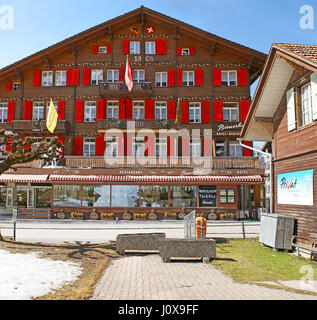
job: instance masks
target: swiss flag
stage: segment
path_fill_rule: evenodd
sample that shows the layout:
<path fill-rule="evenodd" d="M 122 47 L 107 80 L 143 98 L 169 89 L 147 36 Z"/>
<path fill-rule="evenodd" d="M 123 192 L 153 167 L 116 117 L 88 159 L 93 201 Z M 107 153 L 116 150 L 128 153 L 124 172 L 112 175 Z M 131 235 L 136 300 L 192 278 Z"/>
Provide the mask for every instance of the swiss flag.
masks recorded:
<path fill-rule="evenodd" d="M 125 82 L 127 86 L 129 91 L 131 91 L 133 87 L 133 80 L 132 71 L 129 63 L 128 54 L 127 56 L 126 68 L 125 77 Z"/>

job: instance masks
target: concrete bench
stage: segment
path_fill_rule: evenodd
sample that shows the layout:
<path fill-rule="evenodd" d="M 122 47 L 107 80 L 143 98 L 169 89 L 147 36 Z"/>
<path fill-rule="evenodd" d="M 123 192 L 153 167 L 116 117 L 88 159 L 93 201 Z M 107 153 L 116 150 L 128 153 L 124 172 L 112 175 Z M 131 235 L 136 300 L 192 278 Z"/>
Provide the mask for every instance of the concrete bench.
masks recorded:
<path fill-rule="evenodd" d="M 204 239 L 200 240 L 198 239 L 194 240 L 178 239 L 167 239 L 161 243 L 159 248 L 160 252 L 160 256 L 165 263 L 171 261 L 171 258 L 198 258 L 203 259 L 204 262 L 208 262 L 212 261 L 212 259 L 216 258 L 216 241 L 212 239 Z"/>
<path fill-rule="evenodd" d="M 117 236 L 117 245 L 116 249 L 118 253 L 124 255 L 127 250 L 132 251 L 159 251 L 160 244 L 166 239 L 166 233 L 150 233 L 148 234 L 122 234 Z"/>

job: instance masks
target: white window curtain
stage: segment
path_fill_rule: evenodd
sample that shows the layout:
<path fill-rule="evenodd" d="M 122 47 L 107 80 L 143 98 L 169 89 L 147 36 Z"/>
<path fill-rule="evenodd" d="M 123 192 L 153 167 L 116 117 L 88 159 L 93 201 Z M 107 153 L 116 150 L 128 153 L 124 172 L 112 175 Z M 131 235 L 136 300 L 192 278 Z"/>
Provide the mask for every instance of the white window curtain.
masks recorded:
<path fill-rule="evenodd" d="M 287 92 L 287 107 L 288 125 L 288 131 L 291 131 L 295 129 L 296 128 L 296 124 L 295 107 L 295 95 L 294 88 L 292 88 L 288 91 Z"/>

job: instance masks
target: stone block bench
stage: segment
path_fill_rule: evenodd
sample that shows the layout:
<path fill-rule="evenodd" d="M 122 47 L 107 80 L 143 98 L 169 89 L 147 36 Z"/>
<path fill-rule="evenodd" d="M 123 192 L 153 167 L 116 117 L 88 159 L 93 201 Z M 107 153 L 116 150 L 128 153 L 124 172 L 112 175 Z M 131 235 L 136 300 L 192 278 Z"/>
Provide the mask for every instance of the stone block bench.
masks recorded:
<path fill-rule="evenodd" d="M 161 258 L 165 263 L 171 261 L 171 258 L 201 258 L 204 262 L 208 262 L 212 261 L 212 259 L 216 258 L 216 241 L 212 239 L 204 239 L 200 240 L 198 239 L 194 240 L 178 239 L 165 239 L 160 245 L 159 249 Z"/>
<path fill-rule="evenodd" d="M 147 234 L 122 234 L 117 236 L 117 242 L 116 251 L 120 254 L 124 255 L 127 250 L 132 251 L 159 251 L 160 245 L 166 238 L 166 233 L 149 233 Z"/>

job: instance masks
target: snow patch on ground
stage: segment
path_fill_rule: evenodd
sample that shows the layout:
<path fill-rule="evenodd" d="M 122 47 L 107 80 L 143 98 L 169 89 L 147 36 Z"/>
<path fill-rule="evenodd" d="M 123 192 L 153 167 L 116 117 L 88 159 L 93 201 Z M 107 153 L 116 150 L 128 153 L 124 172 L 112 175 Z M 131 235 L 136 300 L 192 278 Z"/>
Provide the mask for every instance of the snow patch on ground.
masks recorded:
<path fill-rule="evenodd" d="M 42 296 L 55 289 L 62 288 L 65 284 L 73 282 L 78 279 L 82 272 L 81 267 L 75 263 L 67 261 L 57 261 L 49 259 L 43 259 L 38 257 L 38 253 L 20 254 L 21 253 L 13 254 L 4 250 L 0 250 L 0 300 L 30 300 L 34 297 Z"/>

